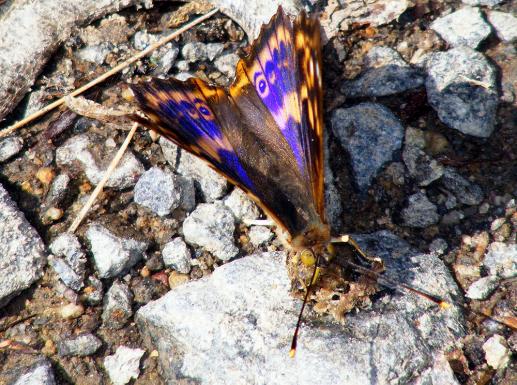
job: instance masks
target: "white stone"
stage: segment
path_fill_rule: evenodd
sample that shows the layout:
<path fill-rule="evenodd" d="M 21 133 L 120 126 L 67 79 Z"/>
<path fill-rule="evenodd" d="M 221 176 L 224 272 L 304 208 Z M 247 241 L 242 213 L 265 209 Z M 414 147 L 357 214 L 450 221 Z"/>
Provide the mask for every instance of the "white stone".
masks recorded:
<path fill-rule="evenodd" d="M 110 379 L 114 385 L 125 385 L 132 379 L 137 379 L 140 373 L 139 367 L 141 359 L 145 351 L 141 349 L 132 349 L 125 346 L 119 346 L 114 355 L 108 356 L 104 359 L 104 365 L 109 375 Z"/>
<path fill-rule="evenodd" d="M 491 32 L 490 27 L 483 18 L 479 8 L 465 7 L 446 16 L 438 18 L 431 24 L 431 28 L 435 31 L 446 41 L 453 47 L 463 46 L 467 46 L 475 49 L 485 38 L 489 36 Z"/>
<path fill-rule="evenodd" d="M 272 239 L 274 235 L 271 230 L 267 227 L 263 226 L 251 226 L 250 230 L 248 235 L 251 243 L 255 246 L 260 246 L 267 243 Z"/>
<path fill-rule="evenodd" d="M 487 362 L 492 368 L 497 369 L 504 368 L 509 363 L 510 359 L 510 352 L 507 346 L 504 337 L 496 334 L 489 338 L 483 345 L 483 349 L 485 352 L 485 358 Z"/>
<path fill-rule="evenodd" d="M 221 260 L 229 260 L 237 255 L 238 249 L 234 244 L 233 234 L 235 230 L 234 218 L 232 212 L 218 200 L 218 202 L 201 204 L 186 218 L 183 224 L 183 232 L 186 242 L 192 245 L 202 247 L 213 254 Z"/>
<path fill-rule="evenodd" d="M 517 38 L 517 17 L 513 16 L 512 14 L 503 12 L 495 11 L 489 11 L 488 14 L 488 19 L 496 31 L 497 34 L 500 39 L 505 42 L 514 42 Z"/>
<path fill-rule="evenodd" d="M 181 273 L 186 274 L 190 272 L 191 266 L 191 255 L 190 251 L 188 247 L 182 238 L 178 237 L 172 240 L 165 245 L 162 251 L 162 255 L 163 261 L 166 267 L 172 268 L 177 271 Z"/>
<path fill-rule="evenodd" d="M 497 284 L 499 280 L 497 277 L 491 276 L 486 276 L 488 277 L 483 277 L 477 280 L 470 285 L 466 293 L 466 297 L 477 300 L 484 300 L 488 298 L 493 291 L 497 288 Z"/>
<path fill-rule="evenodd" d="M 223 201 L 224 205 L 228 207 L 232 212 L 237 220 L 241 222 L 248 220 L 254 220 L 260 217 L 260 212 L 258 208 L 252 200 L 239 188 L 235 188 Z"/>

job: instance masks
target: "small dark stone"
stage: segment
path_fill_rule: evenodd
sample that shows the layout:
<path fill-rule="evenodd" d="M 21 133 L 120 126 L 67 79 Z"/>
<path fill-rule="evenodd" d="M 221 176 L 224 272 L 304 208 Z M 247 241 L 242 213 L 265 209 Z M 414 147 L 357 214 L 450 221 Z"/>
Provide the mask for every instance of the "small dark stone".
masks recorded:
<path fill-rule="evenodd" d="M 57 346 L 59 355 L 62 356 L 88 356 L 93 354 L 102 346 L 102 342 L 99 338 L 92 334 L 85 334 L 69 339 L 65 339 L 58 342 Z"/>

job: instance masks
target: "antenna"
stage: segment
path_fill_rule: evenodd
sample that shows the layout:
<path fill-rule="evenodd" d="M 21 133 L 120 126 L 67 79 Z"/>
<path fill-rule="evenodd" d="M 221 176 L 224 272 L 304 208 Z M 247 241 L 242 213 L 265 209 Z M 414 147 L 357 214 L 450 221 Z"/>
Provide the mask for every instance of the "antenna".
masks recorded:
<path fill-rule="evenodd" d="M 304 299 L 299 314 L 295 330 L 292 338 L 291 347 L 289 354 L 291 358 L 295 357 L 297 345 L 298 336 L 301 325 L 302 318 L 305 307 L 307 303 L 310 292 L 313 287 L 316 276 L 319 269 L 320 256 L 318 254 L 314 266 L 314 270 L 309 283 L 307 287 Z"/>

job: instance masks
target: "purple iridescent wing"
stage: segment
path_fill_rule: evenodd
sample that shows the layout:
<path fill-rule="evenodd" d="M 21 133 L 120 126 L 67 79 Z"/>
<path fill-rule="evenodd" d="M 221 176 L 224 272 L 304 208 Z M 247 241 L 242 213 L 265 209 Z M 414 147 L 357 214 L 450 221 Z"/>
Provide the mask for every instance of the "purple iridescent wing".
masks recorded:
<path fill-rule="evenodd" d="M 324 223 L 321 104 L 321 84 L 319 80 L 319 25 L 316 19 L 307 19 L 303 13 L 293 25 L 280 9 L 253 44 L 250 56 L 238 62 L 236 79 L 228 91 L 222 88 L 211 86 L 196 78 L 186 81 L 154 79 L 148 83 L 131 86 L 137 101 L 147 118 L 136 118 L 166 137 L 184 149 L 205 160 L 210 166 L 241 188 L 274 220 L 295 239 L 304 240 L 306 234 L 313 232 L 328 234 L 327 227 Z M 306 40 L 312 44 L 310 51 L 304 51 Z M 315 35 L 295 38 L 295 33 Z M 263 77 L 267 79 L 267 83 L 260 82 Z M 271 53 L 269 60 L 266 53 Z"/>
<path fill-rule="evenodd" d="M 310 188 L 313 200 L 322 221 L 324 221 L 323 146 L 323 123 L 321 65 L 320 28 L 318 19 L 314 17 L 309 18 L 303 13 L 296 19 L 293 26 L 280 7 L 268 25 L 263 26 L 259 37 L 252 47 L 250 55 L 237 65 L 237 79 L 231 87 L 230 92 L 237 105 L 242 109 L 240 100 L 247 97 L 249 83 L 253 86 L 254 90 L 267 108 L 290 147 L 306 186 Z M 255 130 L 260 130 L 261 126 L 257 124 Z"/>
<path fill-rule="evenodd" d="M 226 92 L 220 88 L 209 85 L 198 79 L 190 79 L 184 82 L 175 79 L 163 80 L 153 78 L 151 82 L 131 86 L 135 96 L 136 100 L 148 118 L 143 123 L 166 137 L 184 149 L 203 159 L 233 182 L 249 190 L 253 189 L 253 183 L 242 166 L 233 148 L 223 130 L 220 120 L 223 115 L 236 119 L 235 111 L 228 105 Z"/>

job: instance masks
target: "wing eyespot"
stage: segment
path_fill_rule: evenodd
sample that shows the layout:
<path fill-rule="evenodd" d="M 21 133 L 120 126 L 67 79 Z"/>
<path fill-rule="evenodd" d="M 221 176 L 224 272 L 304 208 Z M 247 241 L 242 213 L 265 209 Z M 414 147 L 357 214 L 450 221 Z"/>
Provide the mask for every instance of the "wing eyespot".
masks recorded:
<path fill-rule="evenodd" d="M 269 87 L 266 78 L 262 72 L 256 72 L 254 78 L 254 84 L 257 91 L 257 92 L 261 98 L 265 98 L 269 96 Z"/>

